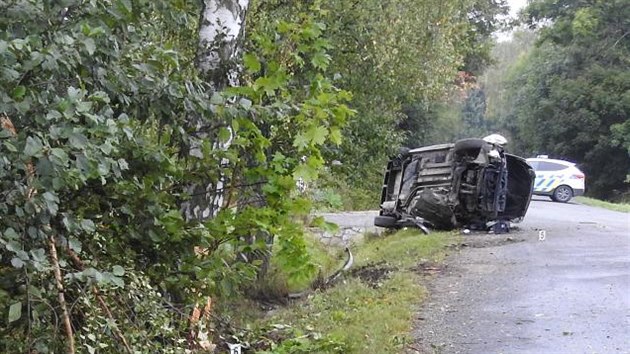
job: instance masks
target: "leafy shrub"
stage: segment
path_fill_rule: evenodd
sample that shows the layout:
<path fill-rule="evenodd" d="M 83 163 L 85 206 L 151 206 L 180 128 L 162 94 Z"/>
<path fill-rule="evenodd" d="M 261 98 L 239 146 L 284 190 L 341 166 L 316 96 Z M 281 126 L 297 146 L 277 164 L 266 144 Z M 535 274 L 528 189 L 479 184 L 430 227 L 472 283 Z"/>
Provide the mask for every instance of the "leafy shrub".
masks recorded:
<path fill-rule="evenodd" d="M 40 1 L 19 1 L 0 5 L 0 241 L 0 331 L 2 352 L 60 352 L 70 342 L 69 331 L 81 351 L 109 351 L 178 352 L 187 347 L 188 314 L 195 303 L 208 296 L 230 296 L 253 283 L 260 274 L 271 240 L 281 245 L 278 257 L 293 278 L 307 276 L 315 270 L 306 251 L 301 226 L 293 216 L 308 213 L 310 205 L 295 193 L 296 179 L 314 180 L 323 163 L 319 150 L 324 143 L 340 141 L 339 130 L 351 112 L 344 104 L 351 95 L 334 87 L 323 74 L 329 59 L 322 26 L 310 15 L 295 23 L 281 23 L 270 32 L 257 34 L 255 47 L 245 55 L 243 86 L 216 93 L 193 64 L 197 49 L 196 33 L 199 4 L 187 2 L 105 1 L 87 2 L 71 6 Z M 205 212 L 208 200 L 225 208 Z M 189 213 L 196 205 L 202 212 Z"/>

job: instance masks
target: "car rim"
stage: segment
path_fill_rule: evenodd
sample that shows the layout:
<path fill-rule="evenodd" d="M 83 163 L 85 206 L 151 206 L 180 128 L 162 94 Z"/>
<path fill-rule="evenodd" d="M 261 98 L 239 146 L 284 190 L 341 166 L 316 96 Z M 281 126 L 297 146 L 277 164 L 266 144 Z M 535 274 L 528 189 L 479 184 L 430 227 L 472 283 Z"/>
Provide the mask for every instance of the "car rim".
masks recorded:
<path fill-rule="evenodd" d="M 570 190 L 568 188 L 564 187 L 560 187 L 557 192 L 557 199 L 558 199 L 562 201 L 569 200 L 571 196 Z"/>

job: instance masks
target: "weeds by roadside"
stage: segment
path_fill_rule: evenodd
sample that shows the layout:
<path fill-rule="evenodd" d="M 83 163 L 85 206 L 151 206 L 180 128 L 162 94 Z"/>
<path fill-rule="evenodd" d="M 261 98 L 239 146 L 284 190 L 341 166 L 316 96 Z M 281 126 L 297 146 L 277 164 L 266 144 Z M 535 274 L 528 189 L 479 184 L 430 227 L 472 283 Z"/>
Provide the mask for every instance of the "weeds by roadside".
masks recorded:
<path fill-rule="evenodd" d="M 355 261 L 353 268 L 331 288 L 313 293 L 306 298 L 298 301 L 291 301 L 267 311 L 258 311 L 257 318 L 248 325 L 256 335 L 252 337 L 252 352 L 277 353 L 386 353 L 398 352 L 407 344 L 414 311 L 427 295 L 421 280 L 426 273 L 426 264 L 437 264 L 443 260 L 448 245 L 457 241 L 454 233 L 438 233 L 423 235 L 416 230 L 405 230 L 394 234 L 377 236 L 369 235 L 364 242 L 356 246 L 353 250 Z M 330 270 L 330 265 L 339 262 L 338 252 L 326 253 L 316 244 L 311 244 L 309 248 L 313 251 L 315 262 L 322 265 L 322 270 Z M 295 289 L 298 284 L 291 284 L 290 288 Z"/>
<path fill-rule="evenodd" d="M 603 208 L 615 211 L 630 213 L 630 204 L 626 203 L 613 203 L 600 200 L 592 198 L 584 197 L 580 196 L 575 198 L 577 202 L 585 205 Z"/>

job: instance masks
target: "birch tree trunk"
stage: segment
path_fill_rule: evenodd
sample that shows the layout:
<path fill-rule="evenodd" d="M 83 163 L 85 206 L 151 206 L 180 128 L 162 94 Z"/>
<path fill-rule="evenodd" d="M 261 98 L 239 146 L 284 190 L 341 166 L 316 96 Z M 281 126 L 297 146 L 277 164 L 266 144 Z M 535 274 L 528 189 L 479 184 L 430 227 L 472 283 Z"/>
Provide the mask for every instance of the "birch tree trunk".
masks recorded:
<path fill-rule="evenodd" d="M 207 77 L 214 91 L 218 92 L 230 86 L 237 86 L 239 82 L 239 75 L 240 71 L 238 61 L 240 56 L 242 39 L 244 35 L 244 26 L 249 0 L 203 0 L 199 31 L 199 47 L 197 59 L 198 67 Z M 192 197 L 189 201 L 182 206 L 185 217 L 189 220 L 205 220 L 215 215 L 221 207 L 224 197 L 225 174 L 221 171 L 219 181 L 202 185 L 190 186 L 189 191 Z M 201 153 L 198 145 L 193 142 L 190 151 L 193 156 Z M 231 139 L 226 144 L 215 144 L 215 149 L 228 149 Z M 204 130 L 203 124 L 196 122 L 190 122 L 196 125 L 197 132 Z M 213 139 L 207 134 L 197 134 L 198 139 Z M 222 161 L 221 166 L 216 167 L 220 169 L 225 168 L 227 161 Z"/>
<path fill-rule="evenodd" d="M 240 46 L 244 31 L 244 23 L 247 10 L 250 0 L 204 0 L 199 32 L 199 48 L 198 63 L 201 70 L 208 75 L 215 89 L 219 91 L 228 86 L 234 86 L 238 84 L 239 71 L 237 65 L 237 59 L 240 54 Z"/>
<path fill-rule="evenodd" d="M 227 87 L 239 85 L 240 65 L 238 60 L 241 54 L 241 46 L 244 35 L 245 18 L 249 4 L 249 0 L 203 0 L 203 8 L 200 22 L 198 66 L 207 76 L 215 91 L 220 91 Z M 222 171 L 216 185 L 197 186 L 192 196 L 197 197 L 199 192 L 206 195 L 204 200 L 196 200 L 192 205 L 191 216 L 202 220 L 215 215 L 222 206 L 224 198 L 224 187 L 227 182 L 225 175 Z M 273 242 L 273 236 L 263 232 L 257 232 L 246 237 L 245 241 L 251 244 L 255 243 L 257 239 L 264 239 L 267 249 L 240 255 L 246 261 L 262 260 L 262 264 L 258 272 L 259 277 L 264 276 L 268 267 L 270 250 Z M 237 208 L 242 208 L 248 205 L 257 205 L 262 207 L 265 203 L 260 184 L 247 191 L 240 190 L 237 203 Z M 219 149 L 227 149 L 232 139 L 222 145 L 214 145 Z M 221 168 L 227 167 L 228 161 L 222 161 Z"/>

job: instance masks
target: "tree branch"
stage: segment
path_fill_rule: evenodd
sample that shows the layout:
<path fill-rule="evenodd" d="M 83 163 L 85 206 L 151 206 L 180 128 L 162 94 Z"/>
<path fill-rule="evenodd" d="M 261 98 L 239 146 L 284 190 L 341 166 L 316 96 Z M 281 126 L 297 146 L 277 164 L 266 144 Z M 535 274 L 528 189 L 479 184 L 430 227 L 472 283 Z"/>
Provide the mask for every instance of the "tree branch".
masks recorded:
<path fill-rule="evenodd" d="M 54 236 L 49 236 L 49 247 L 53 268 L 58 295 L 59 306 L 62 308 L 62 318 L 64 325 L 66 336 L 68 340 L 68 353 L 75 354 L 75 347 L 72 326 L 65 299 L 63 283 L 57 252 L 55 244 Z"/>

